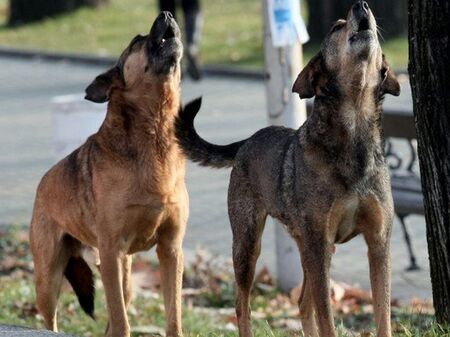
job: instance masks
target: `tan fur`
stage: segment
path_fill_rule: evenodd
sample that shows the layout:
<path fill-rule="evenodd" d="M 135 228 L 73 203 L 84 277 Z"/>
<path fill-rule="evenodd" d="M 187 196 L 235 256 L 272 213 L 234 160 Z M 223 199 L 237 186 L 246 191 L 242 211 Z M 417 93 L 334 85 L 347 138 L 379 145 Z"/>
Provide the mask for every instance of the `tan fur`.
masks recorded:
<path fill-rule="evenodd" d="M 183 268 L 182 242 L 188 215 L 188 196 L 184 180 L 185 174 L 185 160 L 174 139 L 173 124 L 179 110 L 180 94 L 180 70 L 178 57 L 168 73 L 158 73 L 152 65 L 158 55 L 152 59 L 145 47 L 150 41 L 151 36 L 131 45 L 120 57 L 121 68 L 107 72 L 114 74 L 122 72 L 123 76 L 108 77 L 108 87 L 104 91 L 110 100 L 105 120 L 97 133 L 93 135 L 75 152 L 62 160 L 46 173 L 38 187 L 30 233 L 30 237 L 35 266 L 37 305 L 43 316 L 47 328 L 57 332 L 56 305 L 67 260 L 72 256 L 95 255 L 91 262 L 96 261 L 95 253 L 98 249 L 101 275 L 106 294 L 109 317 L 106 333 L 108 337 L 126 337 L 131 335 L 126 310 L 131 300 L 131 254 L 156 246 L 160 261 L 167 318 L 167 337 L 181 336 L 181 288 Z M 154 24 L 175 25 L 167 15 Z M 104 83 L 96 79 L 91 86 L 91 91 L 95 93 Z M 172 52 L 180 54 L 175 40 Z M 83 249 L 85 245 L 96 249 Z"/>

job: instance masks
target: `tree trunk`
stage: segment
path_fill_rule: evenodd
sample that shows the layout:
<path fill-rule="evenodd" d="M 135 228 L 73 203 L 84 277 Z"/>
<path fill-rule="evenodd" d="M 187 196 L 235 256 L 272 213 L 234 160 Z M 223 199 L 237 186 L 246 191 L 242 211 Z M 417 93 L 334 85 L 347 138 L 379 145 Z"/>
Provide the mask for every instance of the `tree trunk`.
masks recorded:
<path fill-rule="evenodd" d="M 448 0 L 409 0 L 409 50 L 410 56 L 409 71 L 411 80 L 418 145 L 427 230 L 427 236 L 434 305 L 438 322 L 450 324 L 450 95 L 448 90 L 450 78 L 450 56 L 449 44 L 450 26 L 449 22 L 450 14 L 450 6 Z"/>
<path fill-rule="evenodd" d="M 317 42 L 321 42 L 331 27 L 332 22 L 340 18 L 346 18 L 348 11 L 355 0 L 308 0 L 308 8 L 309 12 L 308 29 L 312 41 Z M 376 19 L 378 24 L 381 28 L 381 34 L 386 39 L 399 36 L 406 35 L 407 31 L 407 0 L 397 0 L 393 1 L 387 0 L 373 0 L 368 2 Z"/>
<path fill-rule="evenodd" d="M 10 0 L 10 14 L 8 22 L 8 25 L 13 26 L 41 20 L 47 17 L 51 17 L 63 13 L 73 11 L 80 7 L 85 5 L 95 7 L 107 2 L 110 0 Z"/>

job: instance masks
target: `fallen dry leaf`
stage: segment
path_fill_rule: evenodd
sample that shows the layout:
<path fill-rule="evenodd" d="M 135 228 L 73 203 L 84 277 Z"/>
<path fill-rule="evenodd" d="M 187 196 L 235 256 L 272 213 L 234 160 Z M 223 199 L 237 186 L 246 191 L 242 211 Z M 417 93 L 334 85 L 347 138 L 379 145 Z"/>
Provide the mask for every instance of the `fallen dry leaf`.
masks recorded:
<path fill-rule="evenodd" d="M 149 261 L 143 259 L 139 259 L 133 264 L 132 271 L 132 277 L 133 289 L 138 293 L 143 290 L 158 291 L 160 287 L 161 281 L 160 271 L 152 266 Z"/>
<path fill-rule="evenodd" d="M 274 282 L 268 268 L 265 265 L 258 273 L 255 278 L 255 284 L 263 284 L 271 286 L 275 285 L 274 284 Z"/>

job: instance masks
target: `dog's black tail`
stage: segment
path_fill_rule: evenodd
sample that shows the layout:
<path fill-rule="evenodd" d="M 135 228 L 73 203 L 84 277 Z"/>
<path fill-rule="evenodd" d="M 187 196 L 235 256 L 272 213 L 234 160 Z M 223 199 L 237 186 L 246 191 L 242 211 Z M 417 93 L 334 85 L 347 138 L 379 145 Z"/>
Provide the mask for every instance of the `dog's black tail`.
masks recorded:
<path fill-rule="evenodd" d="M 239 149 L 247 140 L 244 140 L 226 145 L 218 145 L 212 144 L 206 141 L 199 136 L 194 127 L 194 119 L 198 112 L 201 106 L 201 96 L 185 105 L 181 110 L 176 120 L 175 127 L 176 136 L 183 151 L 187 156 L 191 160 L 198 163 L 203 166 L 208 166 L 218 168 L 233 166 L 235 157 Z"/>
<path fill-rule="evenodd" d="M 88 264 L 80 257 L 75 257 L 71 256 L 69 260 L 64 272 L 65 276 L 71 285 L 78 299 L 82 309 L 91 317 L 95 320 L 94 309 L 95 288 L 94 281 L 94 276 L 92 271 Z"/>

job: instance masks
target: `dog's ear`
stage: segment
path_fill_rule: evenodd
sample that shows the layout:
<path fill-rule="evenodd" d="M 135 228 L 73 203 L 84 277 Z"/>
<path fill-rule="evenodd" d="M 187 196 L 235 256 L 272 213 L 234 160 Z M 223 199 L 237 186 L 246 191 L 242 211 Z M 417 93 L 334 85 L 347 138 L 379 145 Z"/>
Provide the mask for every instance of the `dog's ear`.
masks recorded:
<path fill-rule="evenodd" d="M 116 66 L 112 68 L 96 77 L 93 81 L 85 90 L 85 99 L 89 100 L 96 103 L 103 103 L 109 100 L 111 91 L 114 85 L 121 83 L 120 72 L 119 68 Z"/>
<path fill-rule="evenodd" d="M 320 78 L 324 75 L 322 54 L 320 52 L 315 55 L 303 69 L 298 76 L 293 86 L 292 91 L 298 93 L 301 99 L 314 97 L 316 94 L 316 86 L 320 83 Z"/>
<path fill-rule="evenodd" d="M 399 96 L 400 94 L 400 85 L 394 73 L 387 62 L 385 57 L 383 54 L 383 59 L 381 73 L 381 89 L 383 93 L 387 93 L 395 96 Z"/>

